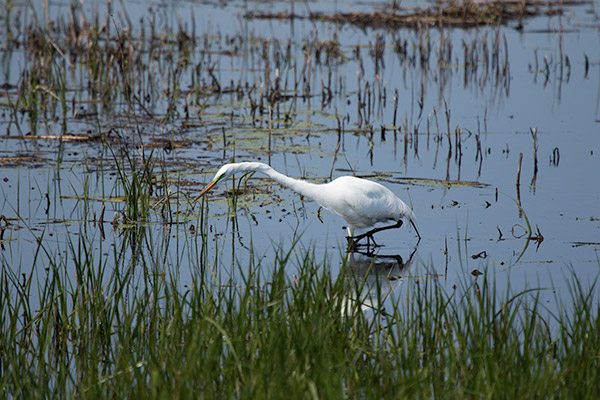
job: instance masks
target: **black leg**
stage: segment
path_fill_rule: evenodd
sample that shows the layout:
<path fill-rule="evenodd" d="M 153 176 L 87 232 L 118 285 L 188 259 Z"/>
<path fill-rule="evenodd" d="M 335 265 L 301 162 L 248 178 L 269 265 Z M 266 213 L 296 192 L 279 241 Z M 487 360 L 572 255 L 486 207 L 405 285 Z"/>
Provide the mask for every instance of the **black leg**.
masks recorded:
<path fill-rule="evenodd" d="M 375 245 L 375 242 L 373 236 L 374 234 L 385 230 L 399 228 L 403 225 L 403 220 L 398 220 L 397 223 L 387 226 L 376 228 L 373 229 L 363 234 L 357 236 L 353 238 L 353 239 L 355 243 L 361 240 L 366 237 L 372 240 Z"/>

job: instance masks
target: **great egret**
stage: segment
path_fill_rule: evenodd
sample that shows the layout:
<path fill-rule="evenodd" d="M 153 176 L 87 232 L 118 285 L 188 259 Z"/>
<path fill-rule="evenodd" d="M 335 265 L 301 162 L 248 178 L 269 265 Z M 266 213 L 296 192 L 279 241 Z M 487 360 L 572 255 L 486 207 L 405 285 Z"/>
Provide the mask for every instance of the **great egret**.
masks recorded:
<path fill-rule="evenodd" d="M 228 178 L 237 173 L 259 172 L 267 176 L 282 186 L 289 188 L 299 194 L 316 202 L 324 208 L 336 213 L 345 219 L 349 238 L 355 243 L 366 237 L 374 241 L 372 234 L 388 229 L 399 228 L 403 223 L 403 218 L 408 219 L 414 228 L 420 240 L 421 237 L 415 225 L 415 216 L 410 208 L 387 188 L 376 182 L 351 176 L 343 176 L 324 184 L 315 184 L 291 178 L 278 172 L 268 165 L 260 162 L 242 162 L 223 165 L 215 175 L 213 179 L 193 201 L 196 202 L 216 185 L 220 181 Z M 375 228 L 365 233 L 355 236 L 355 230 L 371 228 L 376 224 L 391 221 L 396 221 L 393 225 Z"/>

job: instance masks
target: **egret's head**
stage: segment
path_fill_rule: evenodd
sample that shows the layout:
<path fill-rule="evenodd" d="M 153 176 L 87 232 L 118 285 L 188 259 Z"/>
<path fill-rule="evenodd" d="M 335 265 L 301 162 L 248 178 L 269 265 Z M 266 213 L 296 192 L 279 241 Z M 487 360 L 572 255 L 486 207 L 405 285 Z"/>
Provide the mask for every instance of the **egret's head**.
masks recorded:
<path fill-rule="evenodd" d="M 225 164 L 218 170 L 213 179 L 213 182 L 218 182 L 222 180 L 226 180 L 235 174 L 242 171 L 246 172 L 240 167 L 242 163 L 232 163 L 230 164 Z"/>
<path fill-rule="evenodd" d="M 229 164 L 225 164 L 218 170 L 213 179 L 202 191 L 193 201 L 196 202 L 216 185 L 220 181 L 225 180 L 231 177 L 235 174 L 240 172 L 245 173 L 249 171 L 248 165 L 245 165 L 251 163 L 233 163 Z"/>

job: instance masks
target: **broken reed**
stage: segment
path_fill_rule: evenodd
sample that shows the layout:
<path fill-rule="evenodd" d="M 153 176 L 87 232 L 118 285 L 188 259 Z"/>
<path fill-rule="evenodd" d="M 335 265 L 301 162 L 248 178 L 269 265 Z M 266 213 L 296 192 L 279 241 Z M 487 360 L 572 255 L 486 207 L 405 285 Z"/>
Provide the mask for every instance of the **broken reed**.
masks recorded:
<path fill-rule="evenodd" d="M 27 112 L 33 132 L 37 132 L 37 123 L 50 121 L 57 115 L 62 116 L 65 133 L 70 118 L 85 120 L 99 113 L 117 113 L 130 105 L 151 124 L 180 121 L 182 129 L 195 126 L 193 110 L 197 110 L 197 119 L 208 105 L 210 97 L 228 94 L 236 97 L 252 116 L 252 123 L 264 123 L 270 105 L 277 121 L 293 122 L 298 99 L 309 103 L 313 97 L 321 96 L 321 109 L 333 113 L 337 97 L 346 92 L 345 83 L 336 71 L 342 63 L 357 62 L 363 78 L 358 89 L 364 93 L 358 100 L 358 126 L 370 126 L 371 122 L 380 119 L 386 103 L 387 91 L 381 80 L 385 66 L 386 49 L 392 49 L 400 61 L 404 76 L 411 69 L 417 70 L 425 83 L 434 72 L 443 86 L 455 69 L 447 67 L 454 62 L 451 36 L 449 32 L 434 34 L 426 26 L 408 34 L 376 35 L 367 52 L 376 68 L 372 77 L 365 74 L 362 50 L 357 46 L 353 57 L 336 38 L 321 40 L 316 30 L 299 44 L 274 38 L 210 35 L 196 36 L 194 21 L 187 23 L 179 19 L 177 26 L 161 31 L 157 28 L 156 13 L 143 17 L 138 27 L 134 27 L 126 13 L 113 14 L 110 2 L 106 14 L 102 17 L 97 9 L 89 17 L 75 4 L 71 5 L 67 15 L 45 23 L 25 20 L 7 21 L 20 29 L 12 32 L 8 51 L 19 45 L 27 50 L 27 59 L 12 107 L 15 125 L 20 128 L 17 111 Z M 510 81 L 506 43 L 496 31 L 488 41 L 488 31 L 470 43 L 463 42 L 464 53 L 462 62 L 466 85 L 480 85 L 493 77 L 495 85 L 505 85 Z M 250 71 L 248 80 L 224 81 L 219 67 L 226 56 L 232 65 L 243 57 L 261 68 Z M 422 90 L 418 93 L 419 119 L 424 107 L 424 94 Z M 301 47 L 301 59 L 291 59 L 297 46 Z M 290 68 L 293 61 L 300 68 Z M 190 85 L 180 86 L 185 81 Z"/>

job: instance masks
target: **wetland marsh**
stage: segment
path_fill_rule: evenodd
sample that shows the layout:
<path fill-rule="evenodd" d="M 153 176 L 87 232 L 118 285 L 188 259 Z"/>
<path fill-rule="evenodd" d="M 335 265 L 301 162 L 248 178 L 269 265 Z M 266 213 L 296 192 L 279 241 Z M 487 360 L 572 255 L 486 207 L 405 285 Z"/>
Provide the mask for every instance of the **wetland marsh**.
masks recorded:
<path fill-rule="evenodd" d="M 0 312 L 2 318 L 0 381 L 9 397 L 312 397 L 479 397 L 488 395 L 574 397 L 597 394 L 600 371 L 597 279 L 600 273 L 600 27 L 597 1 L 525 2 L 268 2 L 186 2 L 30 3 L 5 2 L 2 6 L 0 72 Z M 407 226 L 377 234 L 378 247 L 347 252 L 344 219 L 256 174 L 222 183 L 199 203 L 191 202 L 223 163 L 259 160 L 292 177 L 322 183 L 342 175 L 355 175 L 382 183 L 413 208 L 422 240 Z"/>

